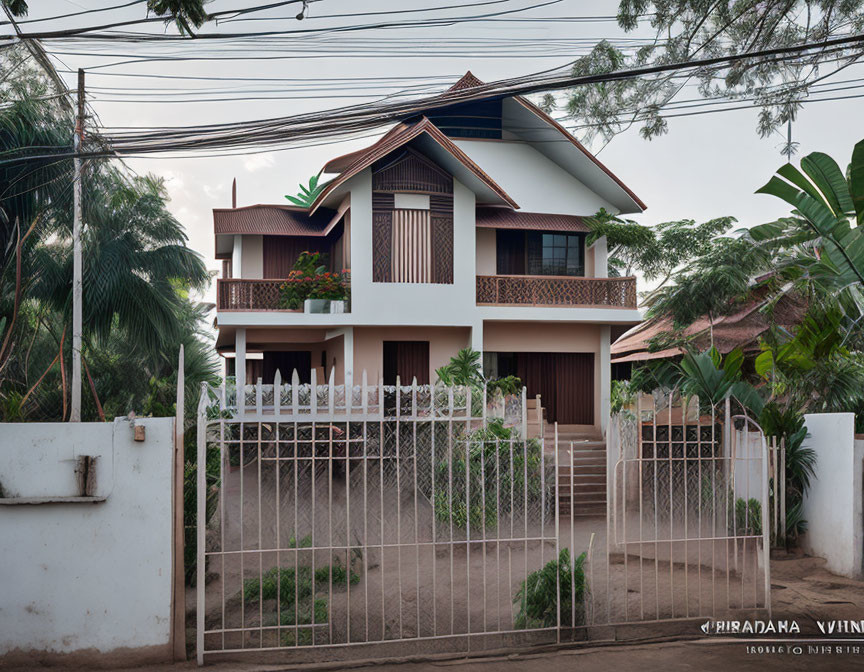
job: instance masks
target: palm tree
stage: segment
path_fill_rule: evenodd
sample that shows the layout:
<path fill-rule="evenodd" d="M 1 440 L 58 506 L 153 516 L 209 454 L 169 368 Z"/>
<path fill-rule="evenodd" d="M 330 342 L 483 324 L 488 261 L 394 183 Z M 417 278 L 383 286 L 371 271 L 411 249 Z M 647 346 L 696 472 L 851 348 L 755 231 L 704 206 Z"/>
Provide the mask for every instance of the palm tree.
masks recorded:
<path fill-rule="evenodd" d="M 92 171 L 88 184 L 84 219 L 86 226 L 82 241 L 84 265 L 83 278 L 84 291 L 83 316 L 85 334 L 94 340 L 106 339 L 115 328 L 127 334 L 129 347 L 156 354 L 164 343 L 178 341 L 180 327 L 176 315 L 184 300 L 178 289 L 203 289 L 210 279 L 201 255 L 186 246 L 187 238 L 180 223 L 167 211 L 163 180 L 152 176 L 128 178 L 110 166 L 102 166 Z M 42 270 L 38 284 L 34 287 L 33 296 L 50 304 L 54 310 L 65 315 L 71 308 L 71 284 L 72 254 L 70 237 L 63 235 L 37 250 L 37 264 Z"/>

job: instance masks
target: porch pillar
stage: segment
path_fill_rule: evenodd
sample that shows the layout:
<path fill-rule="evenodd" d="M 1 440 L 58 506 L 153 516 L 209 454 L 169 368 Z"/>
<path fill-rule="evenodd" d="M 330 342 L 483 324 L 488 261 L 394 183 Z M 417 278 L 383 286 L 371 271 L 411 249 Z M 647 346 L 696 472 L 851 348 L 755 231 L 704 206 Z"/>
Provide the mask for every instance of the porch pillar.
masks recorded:
<path fill-rule="evenodd" d="M 482 353 L 483 351 L 483 324 L 482 321 L 472 326 L 471 333 L 471 341 L 470 345 L 473 350 Z"/>
<path fill-rule="evenodd" d="M 344 352 L 343 356 L 344 366 L 344 382 L 346 390 L 346 394 L 350 394 L 353 384 L 354 366 L 353 362 L 354 358 L 354 331 L 353 327 L 347 327 L 343 333 L 343 344 Z"/>
<path fill-rule="evenodd" d="M 600 360 L 600 420 L 601 432 L 605 437 L 610 415 L 611 373 L 610 353 L 611 339 L 611 325 L 602 325 L 600 329 L 600 346 L 599 350 Z"/>
<path fill-rule="evenodd" d="M 243 397 L 242 396 L 246 383 L 246 328 L 237 328 L 235 335 L 235 379 L 237 392 L 238 408 Z"/>

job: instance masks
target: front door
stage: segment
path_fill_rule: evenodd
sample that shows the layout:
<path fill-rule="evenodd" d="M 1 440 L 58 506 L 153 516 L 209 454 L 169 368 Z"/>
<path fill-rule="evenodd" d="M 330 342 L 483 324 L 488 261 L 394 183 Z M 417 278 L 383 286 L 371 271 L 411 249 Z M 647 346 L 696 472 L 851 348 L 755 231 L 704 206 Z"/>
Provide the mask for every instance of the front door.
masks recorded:
<path fill-rule="evenodd" d="M 551 353 L 521 352 L 514 353 L 516 374 L 523 381 L 529 399 L 541 394 L 541 402 L 546 411 L 547 421 L 565 424 L 594 425 L 594 353 Z"/>
<path fill-rule="evenodd" d="M 300 383 L 311 383 L 311 351 L 265 351 L 263 355 L 262 372 L 261 376 L 263 384 L 273 384 L 275 373 L 278 369 L 283 383 L 287 384 L 291 382 L 294 370 L 297 371 Z"/>
<path fill-rule="evenodd" d="M 410 385 L 415 376 L 418 384 L 426 384 L 430 383 L 429 358 L 429 341 L 383 341 L 383 373 L 384 383 L 388 385 L 394 385 L 398 376 L 402 385 Z"/>

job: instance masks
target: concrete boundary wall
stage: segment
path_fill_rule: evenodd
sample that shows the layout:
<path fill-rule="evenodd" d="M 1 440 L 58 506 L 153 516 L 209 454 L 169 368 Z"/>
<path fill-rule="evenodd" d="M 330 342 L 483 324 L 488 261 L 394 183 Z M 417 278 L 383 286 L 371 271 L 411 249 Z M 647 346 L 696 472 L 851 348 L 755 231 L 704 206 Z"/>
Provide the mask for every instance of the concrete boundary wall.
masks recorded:
<path fill-rule="evenodd" d="M 49 662 L 67 662 L 91 667 L 171 660 L 172 558 L 172 465 L 174 454 L 174 418 L 138 418 L 134 424 L 144 428 L 144 441 L 135 441 L 133 422 L 123 418 L 110 423 L 61 424 L 57 423 L 0 424 L 0 482 L 4 490 L 0 507 L 0 666 L 28 666 Z M 91 501 L 77 499 L 81 488 L 75 471 L 81 455 L 96 456 L 96 479 Z"/>
<path fill-rule="evenodd" d="M 829 571 L 848 577 L 861 578 L 864 561 L 864 519 L 862 515 L 862 471 L 864 467 L 864 441 L 854 439 L 854 413 L 834 413 L 830 414 L 806 414 L 805 420 L 809 435 L 802 445 L 812 448 L 816 454 L 815 474 L 803 504 L 803 514 L 807 521 L 808 530 L 803 539 L 803 547 L 809 554 L 827 559 L 826 567 Z"/>

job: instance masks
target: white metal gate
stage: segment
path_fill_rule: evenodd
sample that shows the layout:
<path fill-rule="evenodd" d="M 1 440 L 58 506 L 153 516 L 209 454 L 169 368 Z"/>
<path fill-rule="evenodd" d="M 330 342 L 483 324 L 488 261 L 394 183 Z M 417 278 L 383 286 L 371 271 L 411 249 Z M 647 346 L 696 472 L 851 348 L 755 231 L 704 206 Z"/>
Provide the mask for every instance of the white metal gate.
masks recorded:
<path fill-rule="evenodd" d="M 525 395 L 486 404 L 482 393 L 465 388 L 369 385 L 365 381 L 347 392 L 344 386 L 300 383 L 249 386 L 239 405 L 233 389 L 207 390 L 199 408 L 198 465 L 208 464 L 216 486 L 207 490 L 205 470 L 199 469 L 198 529 L 198 657 L 236 652 L 290 650 L 293 662 L 473 650 L 557 640 L 557 612 L 536 614 L 519 605 L 519 589 L 532 573 L 551 561 L 556 551 L 553 466 L 540 439 L 525 438 Z"/>
<path fill-rule="evenodd" d="M 674 393 L 641 402 L 612 418 L 607 446 L 560 438 L 527 437 L 525 395 L 489 400 L 484 389 L 366 384 L 346 388 L 332 384 L 280 384 L 248 386 L 238 403 L 234 389 L 205 390 L 199 407 L 198 460 L 198 659 L 237 652 L 289 652 L 292 663 L 508 648 L 585 637 L 585 626 L 722 615 L 734 610 L 770 608 L 768 555 L 766 447 L 760 429 L 747 417 L 700 412 L 696 399 L 684 407 Z"/>
<path fill-rule="evenodd" d="M 607 559 L 617 577 L 618 598 L 613 590 L 607 598 L 609 621 L 651 620 L 702 617 L 719 618 L 754 610 L 770 610 L 770 572 L 768 446 L 761 430 L 751 417 L 732 413 L 733 400 L 727 399 L 720 414 L 714 408 L 701 406 L 697 397 L 685 401 L 673 392 L 642 398 L 615 418 L 617 441 L 610 443 L 610 459 L 614 459 L 613 494 L 608 515 L 609 539 Z"/>

